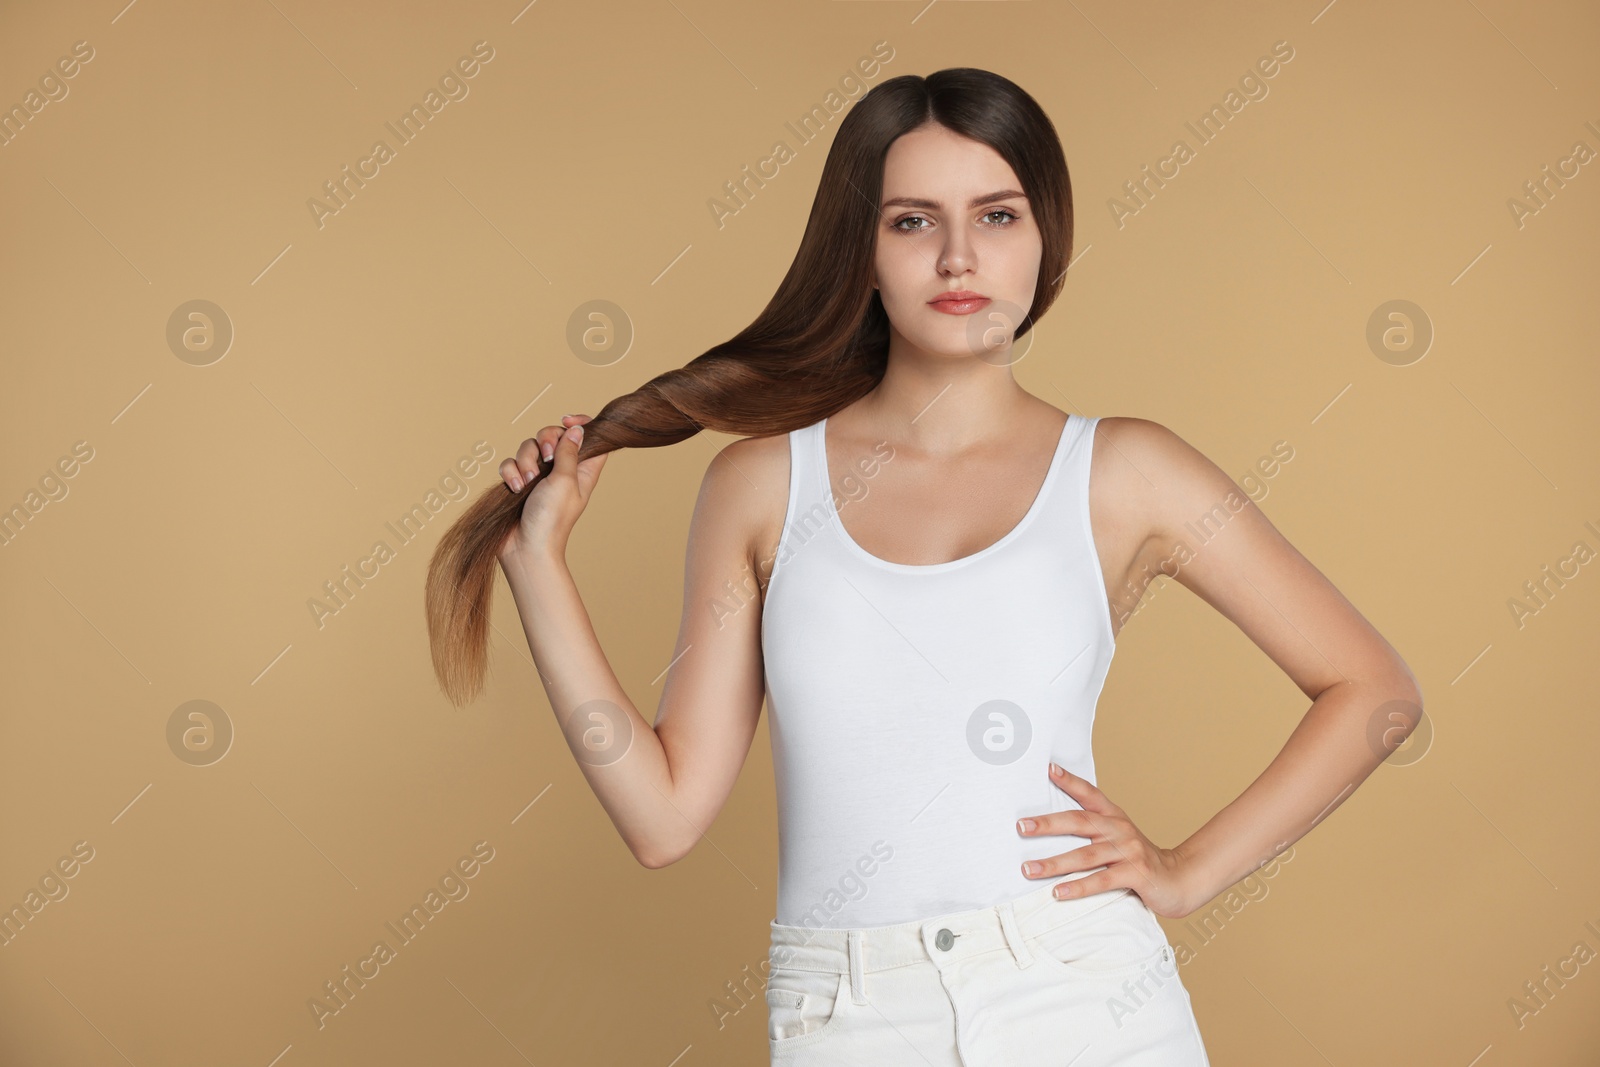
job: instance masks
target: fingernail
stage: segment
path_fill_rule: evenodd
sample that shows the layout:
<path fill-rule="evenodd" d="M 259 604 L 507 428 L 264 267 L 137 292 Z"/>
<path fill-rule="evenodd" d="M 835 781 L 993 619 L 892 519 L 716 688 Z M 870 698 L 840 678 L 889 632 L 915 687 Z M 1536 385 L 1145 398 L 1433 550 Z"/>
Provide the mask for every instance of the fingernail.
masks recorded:
<path fill-rule="evenodd" d="M 1030 832 L 1035 829 L 1036 824 L 1034 820 L 1030 818 L 1023 818 L 1018 821 L 1018 827 L 1021 832 Z"/>
<path fill-rule="evenodd" d="M 542 446 L 543 458 L 548 461 L 553 457 L 553 446 L 547 443 Z"/>
<path fill-rule="evenodd" d="M 1053 762 L 1049 763 L 1051 773 L 1058 776 L 1064 773 L 1062 768 L 1057 764 Z"/>
<path fill-rule="evenodd" d="M 572 426 L 567 432 L 567 436 L 576 443 L 581 444 L 583 437 L 583 427 L 581 424 Z"/>
<path fill-rule="evenodd" d="M 1038 873 L 1038 863 L 1031 862 L 1026 862 L 1022 865 L 1023 873 L 1030 876 Z"/>
<path fill-rule="evenodd" d="M 519 470 L 512 474 L 511 487 L 514 492 L 520 492 L 524 484 Z"/>

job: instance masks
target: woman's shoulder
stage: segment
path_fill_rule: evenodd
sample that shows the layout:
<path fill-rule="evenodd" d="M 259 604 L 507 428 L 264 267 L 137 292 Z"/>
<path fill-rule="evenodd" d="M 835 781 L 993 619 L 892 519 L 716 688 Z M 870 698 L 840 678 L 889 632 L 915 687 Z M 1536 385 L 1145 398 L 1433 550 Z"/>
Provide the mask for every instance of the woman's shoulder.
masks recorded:
<path fill-rule="evenodd" d="M 725 445 L 712 459 L 710 467 L 725 466 L 735 478 L 741 473 L 751 482 L 787 480 L 790 450 L 788 432 L 763 436 L 740 438 Z"/>
<path fill-rule="evenodd" d="M 1095 450 L 1097 454 L 1103 451 L 1116 454 L 1127 466 L 1140 467 L 1142 461 L 1155 462 L 1167 467 L 1191 462 L 1202 454 L 1176 432 L 1162 423 L 1141 417 L 1125 416 L 1099 416 L 1095 428 Z"/>
<path fill-rule="evenodd" d="M 1202 513 L 1231 495 L 1244 495 L 1232 478 L 1204 453 L 1171 428 L 1159 422 L 1145 418 L 1104 416 L 1099 419 L 1093 444 L 1091 484 L 1098 499 L 1105 499 L 1107 507 L 1120 509 L 1145 526 L 1156 528 L 1181 526 L 1181 519 Z"/>
<path fill-rule="evenodd" d="M 786 432 L 772 435 L 737 439 L 725 445 L 708 461 L 696 510 L 705 523 L 715 525 L 745 548 L 749 560 L 771 559 L 780 536 L 788 505 L 790 477 L 790 451 Z"/>
<path fill-rule="evenodd" d="M 1094 452 L 1097 458 L 1104 452 L 1119 455 L 1123 465 L 1137 466 L 1140 458 L 1170 461 L 1177 453 L 1188 446 L 1175 432 L 1161 423 L 1143 417 L 1103 415 L 1086 417 L 1094 419 Z"/>

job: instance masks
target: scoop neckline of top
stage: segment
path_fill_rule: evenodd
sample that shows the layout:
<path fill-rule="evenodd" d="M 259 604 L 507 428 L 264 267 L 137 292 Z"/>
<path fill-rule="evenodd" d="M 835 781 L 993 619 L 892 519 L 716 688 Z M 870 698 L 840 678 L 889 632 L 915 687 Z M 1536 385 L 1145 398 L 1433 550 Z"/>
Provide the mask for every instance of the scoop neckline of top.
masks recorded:
<path fill-rule="evenodd" d="M 844 544 L 852 553 L 874 565 L 891 571 L 925 574 L 955 569 L 973 563 L 998 551 L 1021 535 L 1043 507 L 1057 480 L 1073 422 L 1083 417 L 1068 411 L 1044 479 L 1028 509 L 1017 523 L 996 541 L 978 551 L 956 559 L 932 564 L 905 564 L 882 559 L 859 545 L 845 527 L 834 503 L 827 458 L 826 433 L 827 416 L 820 420 L 816 427 L 814 453 L 818 463 L 824 506 L 834 528 Z"/>

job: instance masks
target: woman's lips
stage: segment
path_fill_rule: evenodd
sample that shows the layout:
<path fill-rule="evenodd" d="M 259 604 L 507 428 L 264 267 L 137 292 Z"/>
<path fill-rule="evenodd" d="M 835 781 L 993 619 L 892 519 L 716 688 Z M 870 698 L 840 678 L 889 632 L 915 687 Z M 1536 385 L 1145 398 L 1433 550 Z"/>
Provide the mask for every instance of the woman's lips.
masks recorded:
<path fill-rule="evenodd" d="M 989 298 L 973 294 L 970 296 L 957 299 L 943 298 L 934 300 L 929 302 L 932 308 L 943 313 L 955 315 L 968 315 L 980 310 L 991 302 Z"/>

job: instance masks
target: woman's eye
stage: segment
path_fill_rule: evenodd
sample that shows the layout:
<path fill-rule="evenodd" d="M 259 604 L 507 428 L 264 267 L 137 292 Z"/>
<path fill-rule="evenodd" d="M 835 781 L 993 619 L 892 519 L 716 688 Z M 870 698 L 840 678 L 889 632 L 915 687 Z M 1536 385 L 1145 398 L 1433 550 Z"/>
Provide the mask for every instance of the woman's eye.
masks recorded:
<path fill-rule="evenodd" d="M 1019 219 L 1018 215 L 1006 209 L 996 209 L 981 216 L 991 228 L 1006 228 Z M 912 232 L 917 229 L 928 229 L 929 220 L 921 216 L 908 216 L 892 224 L 892 228 L 905 232 Z M 1003 216 L 1003 221 L 995 222 L 990 220 L 997 216 Z"/>

